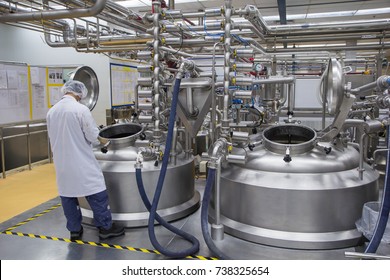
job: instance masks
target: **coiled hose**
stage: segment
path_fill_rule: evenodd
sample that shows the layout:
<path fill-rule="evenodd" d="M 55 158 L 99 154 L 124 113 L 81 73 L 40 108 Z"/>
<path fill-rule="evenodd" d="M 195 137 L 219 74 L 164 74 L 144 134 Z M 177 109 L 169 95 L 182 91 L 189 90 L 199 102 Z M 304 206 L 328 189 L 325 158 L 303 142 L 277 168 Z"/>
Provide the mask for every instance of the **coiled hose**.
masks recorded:
<path fill-rule="evenodd" d="M 389 187 L 390 181 L 390 133 L 389 126 L 386 126 L 386 135 L 387 149 L 388 149 L 387 153 L 386 168 L 385 181 L 383 193 L 379 215 L 375 228 L 373 236 L 370 241 L 364 253 L 376 253 L 377 249 L 379 246 L 382 238 L 385 231 L 389 215 L 390 207 L 390 185 Z"/>
<path fill-rule="evenodd" d="M 216 247 L 211 237 L 210 236 L 208 225 L 208 208 L 210 201 L 213 183 L 215 178 L 216 170 L 214 169 L 209 168 L 208 177 L 207 175 L 206 185 L 203 198 L 201 210 L 201 223 L 202 233 L 205 241 L 208 247 L 217 258 L 225 260 L 229 259 L 229 257 L 227 256 L 221 251 Z"/>
<path fill-rule="evenodd" d="M 199 241 L 193 236 L 171 225 L 161 218 L 157 213 L 157 209 L 165 178 L 169 157 L 172 144 L 173 132 L 176 114 L 176 110 L 180 88 L 181 78 L 176 78 L 172 95 L 171 111 L 168 124 L 168 131 L 162 164 L 152 204 L 150 202 L 146 195 L 142 180 L 141 168 L 137 168 L 136 171 L 137 184 L 140 192 L 141 197 L 146 207 L 150 213 L 148 223 L 148 230 L 149 238 L 153 246 L 161 253 L 169 257 L 176 258 L 183 258 L 187 256 L 195 254 L 199 251 Z M 155 234 L 155 228 L 154 221 L 157 220 L 162 225 L 169 230 L 189 241 L 193 245 L 188 249 L 177 252 L 171 251 L 162 246 L 158 241 Z"/>

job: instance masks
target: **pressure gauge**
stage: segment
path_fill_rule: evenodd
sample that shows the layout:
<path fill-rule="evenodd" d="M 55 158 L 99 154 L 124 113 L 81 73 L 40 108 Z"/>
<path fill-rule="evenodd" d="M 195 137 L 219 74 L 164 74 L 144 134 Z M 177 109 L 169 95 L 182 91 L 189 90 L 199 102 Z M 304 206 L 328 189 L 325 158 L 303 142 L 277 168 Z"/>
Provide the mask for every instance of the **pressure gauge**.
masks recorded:
<path fill-rule="evenodd" d="M 255 71 L 258 72 L 262 71 L 263 69 L 263 65 L 259 64 L 261 63 L 256 63 L 254 66 Z"/>

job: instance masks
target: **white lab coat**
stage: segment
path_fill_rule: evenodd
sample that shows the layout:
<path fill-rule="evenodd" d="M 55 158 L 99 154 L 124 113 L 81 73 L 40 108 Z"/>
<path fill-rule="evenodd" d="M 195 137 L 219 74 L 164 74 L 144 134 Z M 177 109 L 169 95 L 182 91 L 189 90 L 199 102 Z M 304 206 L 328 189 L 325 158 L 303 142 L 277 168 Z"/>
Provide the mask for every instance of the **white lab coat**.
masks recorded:
<path fill-rule="evenodd" d="M 103 175 L 100 167 L 94 155 L 91 144 L 98 141 L 97 139 L 99 131 L 89 109 L 85 105 L 78 103 L 74 97 L 64 94 L 63 98 L 50 109 L 47 115 L 47 127 L 51 145 L 56 173 L 57 185 L 60 196 L 71 197 L 81 197 L 91 195 L 102 191 L 106 189 Z"/>

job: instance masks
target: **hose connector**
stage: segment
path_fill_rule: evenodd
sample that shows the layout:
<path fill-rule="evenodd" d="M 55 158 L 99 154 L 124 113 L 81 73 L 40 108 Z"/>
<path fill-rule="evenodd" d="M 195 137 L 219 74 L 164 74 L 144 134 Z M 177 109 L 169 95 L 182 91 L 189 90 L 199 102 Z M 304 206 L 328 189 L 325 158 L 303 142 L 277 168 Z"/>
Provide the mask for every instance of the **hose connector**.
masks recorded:
<path fill-rule="evenodd" d="M 136 161 L 135 166 L 134 164 L 135 169 L 142 169 L 143 165 L 142 166 L 143 158 L 142 151 L 139 151 L 137 155 Z"/>

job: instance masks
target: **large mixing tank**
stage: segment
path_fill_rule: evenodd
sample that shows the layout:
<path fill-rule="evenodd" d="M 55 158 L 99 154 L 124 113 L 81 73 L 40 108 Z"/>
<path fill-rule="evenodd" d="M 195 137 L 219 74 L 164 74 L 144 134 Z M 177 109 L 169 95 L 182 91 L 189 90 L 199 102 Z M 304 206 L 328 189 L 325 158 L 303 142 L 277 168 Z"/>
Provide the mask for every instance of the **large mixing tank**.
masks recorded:
<path fill-rule="evenodd" d="M 356 229 L 355 222 L 360 218 L 364 202 L 378 199 L 378 172 L 365 163 L 363 179 L 359 179 L 359 152 L 351 146 L 340 149 L 324 150 L 324 147 L 332 147 L 330 143 L 316 143 L 317 134 L 313 129 L 298 125 L 281 125 L 268 128 L 263 133 L 263 144 L 251 151 L 237 149 L 236 153 L 247 154 L 247 162 L 243 164 L 229 164 L 223 168 L 221 176 L 221 220 L 225 227 L 226 232 L 239 238 L 263 244 L 288 248 L 311 249 L 329 249 L 356 246 L 362 236 Z"/>
<path fill-rule="evenodd" d="M 134 167 L 139 147 L 147 146 L 147 141 L 138 141 L 140 136 L 143 135 L 142 126 L 136 124 L 129 123 L 125 124 L 118 124 L 106 127 L 100 131 L 99 135 L 102 141 L 107 143 L 107 152 L 103 153 L 100 149 L 95 149 L 95 155 L 102 169 L 108 191 L 113 219 L 115 222 L 126 227 L 131 227 L 144 226 L 148 224 L 149 213 L 142 202 L 137 186 Z M 193 158 L 186 155 L 178 146 L 176 150 L 177 154 L 176 164 L 169 163 L 162 192 L 157 211 L 165 220 L 170 221 L 178 219 L 188 215 L 195 211 L 199 207 L 200 195 L 194 188 L 194 165 Z M 145 156 L 142 171 L 142 175 L 145 189 L 150 201 L 152 201 L 160 172 L 161 163 L 157 165 L 155 154 L 149 157 Z M 85 199 L 80 199 L 80 204 L 85 222 L 92 223 L 93 214 L 88 204 Z"/>

